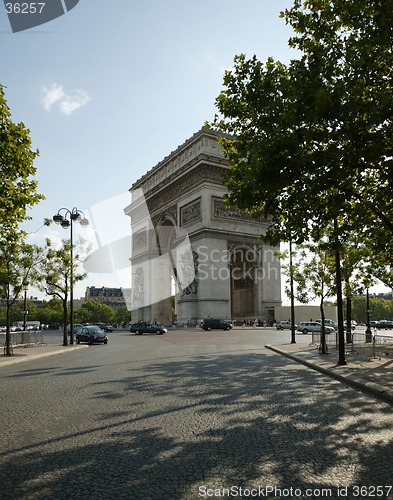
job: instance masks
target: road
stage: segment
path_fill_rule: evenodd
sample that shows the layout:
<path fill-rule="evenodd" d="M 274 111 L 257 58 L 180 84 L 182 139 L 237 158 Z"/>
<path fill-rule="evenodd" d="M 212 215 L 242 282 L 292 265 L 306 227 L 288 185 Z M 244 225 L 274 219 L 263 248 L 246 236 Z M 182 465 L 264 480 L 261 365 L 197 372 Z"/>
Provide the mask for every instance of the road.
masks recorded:
<path fill-rule="evenodd" d="M 191 330 L 173 330 L 162 336 L 148 335 L 136 336 L 124 331 L 111 333 L 108 345 L 99 345 L 66 354 L 1 368 L 0 405 L 0 497 L 6 499 L 99 499 L 176 500 L 209 498 L 392 498 L 393 430 L 392 407 L 264 348 L 265 343 L 282 344 L 290 341 L 290 332 L 258 329 L 236 329 L 230 332 Z M 300 334 L 296 341 L 308 342 L 310 338 Z M 51 341 L 58 342 L 62 335 L 52 334 Z"/>

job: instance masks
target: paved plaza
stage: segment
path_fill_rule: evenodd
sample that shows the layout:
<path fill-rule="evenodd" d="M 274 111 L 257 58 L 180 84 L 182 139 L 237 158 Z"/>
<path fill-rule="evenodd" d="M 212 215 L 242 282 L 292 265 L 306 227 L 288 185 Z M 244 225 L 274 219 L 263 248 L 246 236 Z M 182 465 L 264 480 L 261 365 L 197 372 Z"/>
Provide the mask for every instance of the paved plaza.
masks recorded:
<path fill-rule="evenodd" d="M 0 411 L 0 471 L 1 499 L 102 499 L 173 500 L 214 498 L 392 498 L 393 430 L 392 405 L 308 367 L 266 347 L 266 343 L 279 349 L 290 340 L 290 333 L 261 329 L 204 332 L 190 329 L 170 331 L 162 336 L 148 335 L 136 336 L 124 331 L 111 333 L 108 345 L 66 348 L 67 353 L 1 366 Z M 298 345 L 307 348 L 309 336 L 297 335 Z M 49 344 L 55 346 L 59 343 L 54 337 Z"/>

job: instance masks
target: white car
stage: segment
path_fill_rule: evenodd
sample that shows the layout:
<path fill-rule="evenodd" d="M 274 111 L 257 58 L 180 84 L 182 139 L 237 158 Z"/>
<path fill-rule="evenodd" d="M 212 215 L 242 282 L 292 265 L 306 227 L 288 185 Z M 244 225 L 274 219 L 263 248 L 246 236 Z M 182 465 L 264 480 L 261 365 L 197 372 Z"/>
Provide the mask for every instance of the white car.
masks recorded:
<path fill-rule="evenodd" d="M 324 320 L 325 326 L 330 326 L 334 328 L 336 331 L 338 328 L 338 326 L 336 322 L 330 319 L 326 319 Z M 322 324 L 322 320 L 321 319 L 317 319 L 316 322 L 320 324 Z"/>
<path fill-rule="evenodd" d="M 315 322 L 317 321 L 313 322 L 309 321 L 311 322 L 300 322 L 297 328 L 297 331 L 306 334 L 309 332 L 321 332 L 322 327 L 321 323 Z M 331 326 L 327 325 L 325 325 L 325 333 L 328 334 L 333 333 L 335 332 L 335 328 Z"/>
<path fill-rule="evenodd" d="M 276 325 L 277 330 L 291 329 L 291 322 L 287 321 L 279 321 Z M 295 327 L 296 329 L 296 324 Z"/>

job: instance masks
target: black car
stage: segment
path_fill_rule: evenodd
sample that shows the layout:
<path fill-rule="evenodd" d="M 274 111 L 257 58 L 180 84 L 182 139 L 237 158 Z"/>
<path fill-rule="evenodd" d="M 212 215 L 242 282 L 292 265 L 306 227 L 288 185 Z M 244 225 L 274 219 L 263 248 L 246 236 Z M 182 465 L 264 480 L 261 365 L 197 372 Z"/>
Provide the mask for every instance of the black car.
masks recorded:
<path fill-rule="evenodd" d="M 108 336 L 97 326 L 91 325 L 89 326 L 85 326 L 76 333 L 76 341 L 78 345 L 81 342 L 87 342 L 88 344 L 101 343 L 108 344 Z"/>
<path fill-rule="evenodd" d="M 94 326 L 98 326 L 102 330 L 105 332 L 112 332 L 114 331 L 114 327 L 111 325 L 105 323 L 99 322 L 93 324 Z"/>
<path fill-rule="evenodd" d="M 130 332 L 135 334 L 137 335 L 141 335 L 144 333 L 154 333 L 157 335 L 161 335 L 167 332 L 167 329 L 159 326 L 144 322 L 141 322 L 137 323 L 131 324 L 130 328 Z"/>
<path fill-rule="evenodd" d="M 228 331 L 232 329 L 232 324 L 228 321 L 222 319 L 218 319 L 208 318 L 203 320 L 203 323 L 202 328 L 206 331 L 210 331 L 213 329 L 221 329 L 227 331 Z"/>
<path fill-rule="evenodd" d="M 379 322 L 378 320 L 376 327 L 379 329 L 392 329 L 393 327 L 393 321 L 387 320 L 380 320 Z"/>

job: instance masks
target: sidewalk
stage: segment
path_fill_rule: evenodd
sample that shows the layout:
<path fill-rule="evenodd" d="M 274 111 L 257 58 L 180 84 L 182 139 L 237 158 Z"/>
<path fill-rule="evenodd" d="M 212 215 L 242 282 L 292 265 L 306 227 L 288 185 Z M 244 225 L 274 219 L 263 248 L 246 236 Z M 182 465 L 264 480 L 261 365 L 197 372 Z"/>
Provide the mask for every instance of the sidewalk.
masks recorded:
<path fill-rule="evenodd" d="M 340 381 L 348 384 L 358 389 L 371 394 L 393 404 L 393 357 L 385 356 L 378 358 L 367 360 L 363 353 L 358 354 L 350 352 L 346 352 L 346 359 L 347 365 L 341 366 L 337 366 L 338 358 L 338 352 L 334 351 L 324 355 L 320 355 L 318 350 L 315 345 L 293 344 L 286 344 L 279 346 L 265 345 L 265 347 L 271 350 L 303 364 L 308 367 L 330 376 Z"/>
<path fill-rule="evenodd" d="M 67 346 L 52 344 L 42 344 L 44 345 L 30 346 L 26 347 L 22 346 L 14 347 L 12 356 L 8 356 L 4 355 L 4 348 L 1 344 L 0 361 L 0 368 L 4 366 L 9 366 L 15 364 L 34 360 L 50 356 L 61 354 L 74 352 L 78 349 L 82 349 L 88 347 L 88 345 L 71 345 Z"/>

